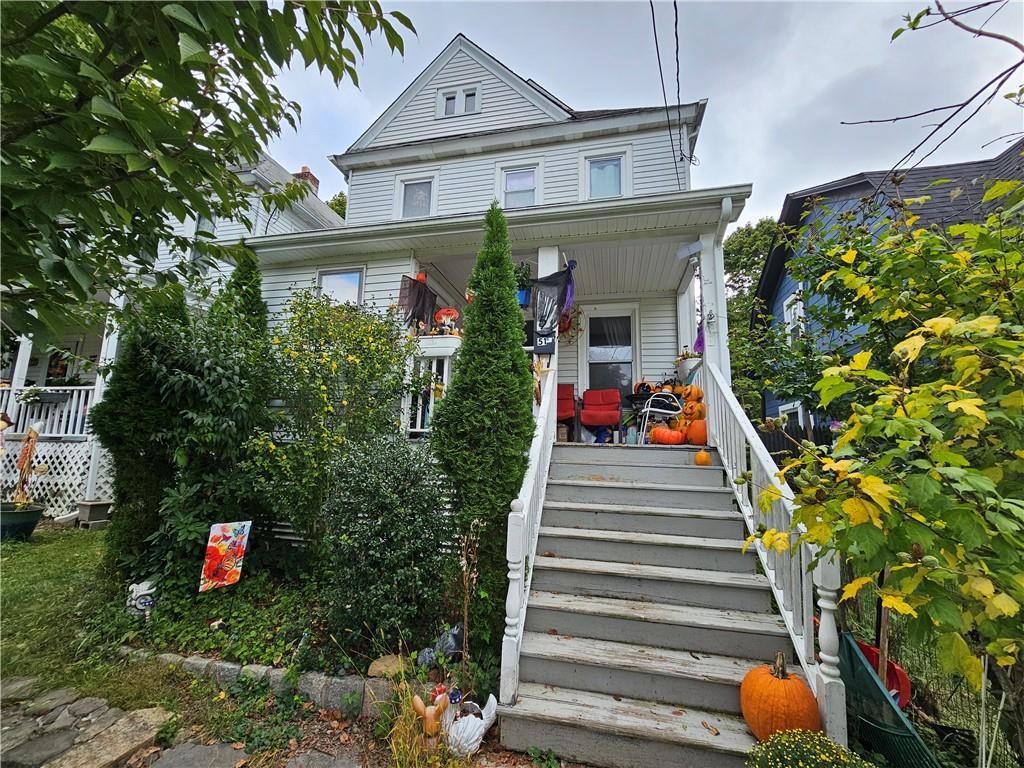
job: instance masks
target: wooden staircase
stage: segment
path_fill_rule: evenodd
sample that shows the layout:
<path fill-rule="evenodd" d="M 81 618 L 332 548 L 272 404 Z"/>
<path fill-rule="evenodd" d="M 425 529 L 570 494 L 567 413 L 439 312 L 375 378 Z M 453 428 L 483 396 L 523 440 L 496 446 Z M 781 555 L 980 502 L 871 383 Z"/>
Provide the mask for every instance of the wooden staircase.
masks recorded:
<path fill-rule="evenodd" d="M 792 657 L 791 637 L 774 607 L 768 580 L 759 573 L 755 554 L 741 552 L 746 529 L 716 450 L 711 449 L 716 466 L 695 467 L 691 447 L 555 445 L 552 452 L 521 647 L 518 691 L 514 704 L 501 706 L 501 743 L 508 748 L 552 750 L 562 758 L 599 766 L 629 768 L 741 766 L 754 740 L 740 717 L 738 687 L 747 670 L 770 659 L 781 649 Z"/>

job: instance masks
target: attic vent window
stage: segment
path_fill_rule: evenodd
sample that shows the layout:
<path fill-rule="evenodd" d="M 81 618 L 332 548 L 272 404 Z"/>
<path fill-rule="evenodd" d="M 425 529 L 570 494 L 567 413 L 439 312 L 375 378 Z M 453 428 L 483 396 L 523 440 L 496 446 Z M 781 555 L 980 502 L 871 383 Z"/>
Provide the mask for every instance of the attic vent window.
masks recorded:
<path fill-rule="evenodd" d="M 476 113 L 480 111 L 480 84 L 475 84 L 438 91 L 436 117 L 443 118 Z"/>

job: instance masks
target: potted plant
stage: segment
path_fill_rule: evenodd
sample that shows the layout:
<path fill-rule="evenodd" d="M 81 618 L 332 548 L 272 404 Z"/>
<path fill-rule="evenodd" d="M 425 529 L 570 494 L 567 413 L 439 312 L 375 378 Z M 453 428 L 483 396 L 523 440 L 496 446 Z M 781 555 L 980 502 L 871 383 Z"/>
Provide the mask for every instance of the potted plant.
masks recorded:
<path fill-rule="evenodd" d="M 529 306 L 531 298 L 531 287 L 530 266 L 525 262 L 520 262 L 514 269 L 515 278 L 517 283 L 517 296 L 519 305 L 524 308 Z"/>
<path fill-rule="evenodd" d="M 690 351 L 688 347 L 684 347 L 676 358 L 676 368 L 679 381 L 684 384 L 688 382 L 690 374 L 697 368 L 701 361 L 702 357 L 700 353 Z"/>
<path fill-rule="evenodd" d="M 34 503 L 29 493 L 29 484 L 32 476 L 45 474 L 49 469 L 43 464 L 33 468 L 32 463 L 39 436 L 40 422 L 36 422 L 28 430 L 25 441 L 16 463 L 19 475 L 10 501 L 0 502 L 0 540 L 29 540 L 46 508 L 42 505 Z"/>

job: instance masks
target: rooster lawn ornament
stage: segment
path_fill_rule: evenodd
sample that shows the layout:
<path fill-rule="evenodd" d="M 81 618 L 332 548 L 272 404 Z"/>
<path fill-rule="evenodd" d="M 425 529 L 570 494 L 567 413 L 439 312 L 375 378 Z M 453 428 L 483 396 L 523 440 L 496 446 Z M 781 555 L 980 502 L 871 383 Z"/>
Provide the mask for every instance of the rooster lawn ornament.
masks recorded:
<path fill-rule="evenodd" d="M 495 722 L 497 711 L 497 702 L 493 694 L 488 697 L 487 703 L 479 715 L 474 712 L 463 712 L 451 725 L 447 727 L 445 736 L 449 749 L 456 758 L 467 758 L 479 750 L 486 732 Z M 463 703 L 464 709 L 472 708 L 478 710 L 480 708 L 470 702 Z"/>
<path fill-rule="evenodd" d="M 446 692 L 442 692 L 433 698 L 433 705 L 427 707 L 419 695 L 415 695 L 412 701 L 414 710 L 422 722 L 424 736 L 429 740 L 433 741 L 441 731 L 442 718 L 449 703 L 449 698 Z"/>

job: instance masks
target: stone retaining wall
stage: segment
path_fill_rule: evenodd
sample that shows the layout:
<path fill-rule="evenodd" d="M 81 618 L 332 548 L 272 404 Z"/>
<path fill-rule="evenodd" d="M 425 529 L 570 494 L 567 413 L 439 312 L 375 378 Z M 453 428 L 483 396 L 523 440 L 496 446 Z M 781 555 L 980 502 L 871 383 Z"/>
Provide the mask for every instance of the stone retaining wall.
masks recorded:
<path fill-rule="evenodd" d="M 156 654 L 150 651 L 121 646 L 120 655 L 142 661 L 155 660 L 181 669 L 192 677 L 207 679 L 225 688 L 242 677 L 265 682 L 277 693 L 299 693 L 322 709 L 339 709 L 346 717 L 358 712 L 363 716 L 373 719 L 379 717 L 379 705 L 390 700 L 394 684 L 383 678 L 363 678 L 357 675 L 330 676 L 317 672 L 299 673 L 297 685 L 286 679 L 286 670 L 257 664 L 245 665 L 196 655 L 187 657 L 172 653 Z"/>

